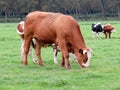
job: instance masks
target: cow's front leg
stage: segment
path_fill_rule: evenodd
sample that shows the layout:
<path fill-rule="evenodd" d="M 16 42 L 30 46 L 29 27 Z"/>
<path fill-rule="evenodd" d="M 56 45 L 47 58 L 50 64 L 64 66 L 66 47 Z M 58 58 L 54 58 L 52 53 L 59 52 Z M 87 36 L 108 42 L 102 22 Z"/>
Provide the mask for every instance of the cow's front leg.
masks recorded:
<path fill-rule="evenodd" d="M 66 67 L 66 69 L 70 69 L 70 62 L 69 62 L 69 53 L 68 53 L 67 47 L 66 47 L 66 43 L 64 41 L 62 41 L 57 44 L 59 45 L 60 48 L 62 53 L 62 58 L 63 58 L 62 60 L 63 60 L 61 64 L 61 66 L 64 65 L 64 62 L 65 62 L 65 67 Z M 65 61 L 64 61 L 65 60 Z"/>
<path fill-rule="evenodd" d="M 36 54 L 38 58 L 38 61 L 39 65 L 44 66 L 41 56 L 41 44 L 36 38 L 35 41 L 36 39 L 35 50 Z"/>
<path fill-rule="evenodd" d="M 107 33 L 105 32 L 104 32 L 106 40 L 107 38 Z"/>
<path fill-rule="evenodd" d="M 64 56 L 65 59 L 65 65 L 66 69 L 70 69 L 70 65 L 69 58 L 69 54 L 68 53 L 64 54 L 63 58 Z"/>
<path fill-rule="evenodd" d="M 65 65 L 66 69 L 70 69 L 71 65 L 70 67 L 69 56 L 69 54 L 66 55 L 65 52 L 62 56 L 61 66 L 64 67 Z"/>
<path fill-rule="evenodd" d="M 61 66 L 62 67 L 66 66 L 65 65 L 65 60 L 62 54 Z"/>

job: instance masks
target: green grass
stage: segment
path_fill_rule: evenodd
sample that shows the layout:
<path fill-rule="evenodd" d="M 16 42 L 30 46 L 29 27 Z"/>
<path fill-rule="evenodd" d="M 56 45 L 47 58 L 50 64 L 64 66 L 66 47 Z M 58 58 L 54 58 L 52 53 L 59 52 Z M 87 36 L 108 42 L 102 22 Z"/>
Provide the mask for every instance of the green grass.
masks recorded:
<path fill-rule="evenodd" d="M 85 40 L 88 47 L 92 48 L 93 52 L 92 59 L 91 57 L 90 67 L 86 69 L 82 69 L 78 64 L 71 59 L 71 69 L 69 70 L 64 69 L 66 68 L 60 67 L 61 53 L 59 53 L 58 58 L 59 64 L 55 65 L 54 63 L 53 65 L 53 52 L 51 47 L 43 48 L 42 49 L 42 57 L 44 61 L 45 66 L 43 67 L 33 64 L 31 59 L 29 58 L 28 62 L 28 66 L 25 66 L 21 64 L 20 59 L 20 50 L 21 42 L 19 37 L 16 31 L 16 27 L 17 23 L 0 23 L 0 90 L 120 90 L 120 28 L 120 22 L 118 21 L 100 21 L 104 24 L 109 23 L 113 24 L 116 28 L 116 33 L 112 33 L 112 39 L 104 39 L 104 35 L 102 36 L 103 38 L 101 39 L 93 39 L 93 36 L 91 32 L 91 25 L 92 21 L 87 21 L 89 22 L 80 22 L 81 31 L 82 31 Z"/>

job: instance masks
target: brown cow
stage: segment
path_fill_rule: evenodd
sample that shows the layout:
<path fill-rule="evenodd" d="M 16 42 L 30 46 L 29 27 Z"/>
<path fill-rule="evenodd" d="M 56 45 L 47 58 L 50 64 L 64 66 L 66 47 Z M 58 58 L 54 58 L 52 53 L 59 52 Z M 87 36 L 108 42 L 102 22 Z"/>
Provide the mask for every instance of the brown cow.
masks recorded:
<path fill-rule="evenodd" d="M 36 49 L 35 47 L 36 54 L 38 58 L 39 64 L 42 66 L 44 66 L 41 56 L 40 51 L 41 51 L 41 47 L 42 43 L 46 44 L 50 44 L 54 43 L 60 47 L 62 54 L 63 60 L 62 58 L 61 66 L 63 66 L 65 65 L 68 70 L 70 67 L 69 56 L 69 52 L 71 52 L 75 54 L 77 58 L 78 62 L 81 66 L 81 67 L 85 68 L 89 66 L 90 56 L 91 58 L 91 53 L 89 49 L 87 47 L 85 43 L 84 39 L 82 35 L 78 24 L 77 21 L 70 16 L 59 13 L 44 12 L 36 11 L 28 14 L 25 19 L 24 36 L 25 40 L 24 47 L 24 53 L 23 64 L 26 65 L 27 65 L 27 57 L 30 45 L 32 38 L 35 38 L 36 40 Z"/>
<path fill-rule="evenodd" d="M 19 34 L 21 41 L 22 45 L 21 43 L 21 60 L 23 60 L 24 50 L 23 45 L 24 47 L 24 21 L 21 21 L 17 26 L 17 33 Z M 32 45 L 30 46 L 29 55 L 30 55 L 32 60 L 35 64 L 38 63 L 36 59 L 35 61 L 35 58 L 32 52 Z M 34 42 L 34 39 L 32 39 L 32 42 Z M 31 44 L 32 44 L 32 43 L 31 42 Z"/>
<path fill-rule="evenodd" d="M 115 32 L 115 27 L 110 24 L 106 24 L 105 26 L 104 24 L 104 32 L 103 33 L 105 34 L 105 38 L 109 38 L 110 40 L 111 36 L 111 33 L 114 32 Z"/>

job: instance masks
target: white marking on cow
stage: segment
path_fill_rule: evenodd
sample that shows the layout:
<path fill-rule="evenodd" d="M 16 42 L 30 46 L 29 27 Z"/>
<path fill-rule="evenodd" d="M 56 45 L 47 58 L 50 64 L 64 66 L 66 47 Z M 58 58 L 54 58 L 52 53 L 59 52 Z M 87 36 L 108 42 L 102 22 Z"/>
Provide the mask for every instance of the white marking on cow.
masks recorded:
<path fill-rule="evenodd" d="M 91 56 L 91 50 L 87 50 L 87 53 L 88 59 L 86 63 L 82 63 L 83 66 L 88 67 L 89 65 L 90 60 Z"/>
<path fill-rule="evenodd" d="M 54 54 L 53 52 L 54 56 L 54 63 L 57 64 L 58 63 L 57 60 L 57 56 L 56 55 L 57 49 L 54 49 Z"/>
<path fill-rule="evenodd" d="M 98 25 L 102 23 L 98 23 L 94 25 L 94 28 Z"/>
<path fill-rule="evenodd" d="M 30 46 L 29 53 L 30 57 L 31 55 L 32 61 L 36 64 L 38 64 L 38 62 L 35 58 L 32 52 L 32 46 Z"/>
<path fill-rule="evenodd" d="M 83 50 L 83 51 L 84 56 L 87 52 L 87 50 Z"/>
<path fill-rule="evenodd" d="M 112 33 L 117 31 L 114 29 L 110 31 L 112 32 Z"/>
<path fill-rule="evenodd" d="M 104 29 L 104 25 L 102 25 L 102 29 Z"/>
<path fill-rule="evenodd" d="M 75 54 L 71 53 L 70 54 L 73 58 L 75 62 L 79 62 L 78 61 L 76 57 Z"/>

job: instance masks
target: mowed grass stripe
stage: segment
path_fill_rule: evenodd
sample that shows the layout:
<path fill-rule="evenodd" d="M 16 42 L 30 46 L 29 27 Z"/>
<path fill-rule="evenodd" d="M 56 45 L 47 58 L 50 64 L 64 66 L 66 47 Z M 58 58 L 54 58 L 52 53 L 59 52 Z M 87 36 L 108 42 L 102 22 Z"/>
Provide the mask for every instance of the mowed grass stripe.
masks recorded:
<path fill-rule="evenodd" d="M 91 32 L 91 23 L 93 23 L 93 21 L 89 21 L 85 22 L 85 21 L 80 22 L 81 31 L 83 35 L 83 36 L 88 47 L 90 47 L 93 51 L 93 53 L 90 64 L 90 67 L 86 69 L 82 69 L 79 65 L 70 58 L 71 65 L 71 69 L 69 70 L 64 69 L 66 68 L 60 67 L 61 57 L 61 53 L 59 53 L 58 58 L 58 60 L 59 64 L 55 65 L 53 62 L 53 51 L 51 47 L 43 48 L 42 49 L 42 56 L 45 66 L 43 67 L 33 64 L 31 58 L 28 58 L 28 66 L 25 66 L 21 64 L 20 57 L 20 50 L 21 42 L 19 36 L 16 31 L 16 29 L 17 23 L 0 23 L 0 90 L 29 90 L 120 90 L 120 51 L 120 47 L 119 49 L 120 43 L 120 22 L 118 21 L 100 21 L 104 24 L 109 23 L 113 24 L 116 28 L 116 32 L 112 34 L 113 39 L 104 39 L 104 34 L 102 35 L 102 39 L 93 39 L 93 36 Z"/>

